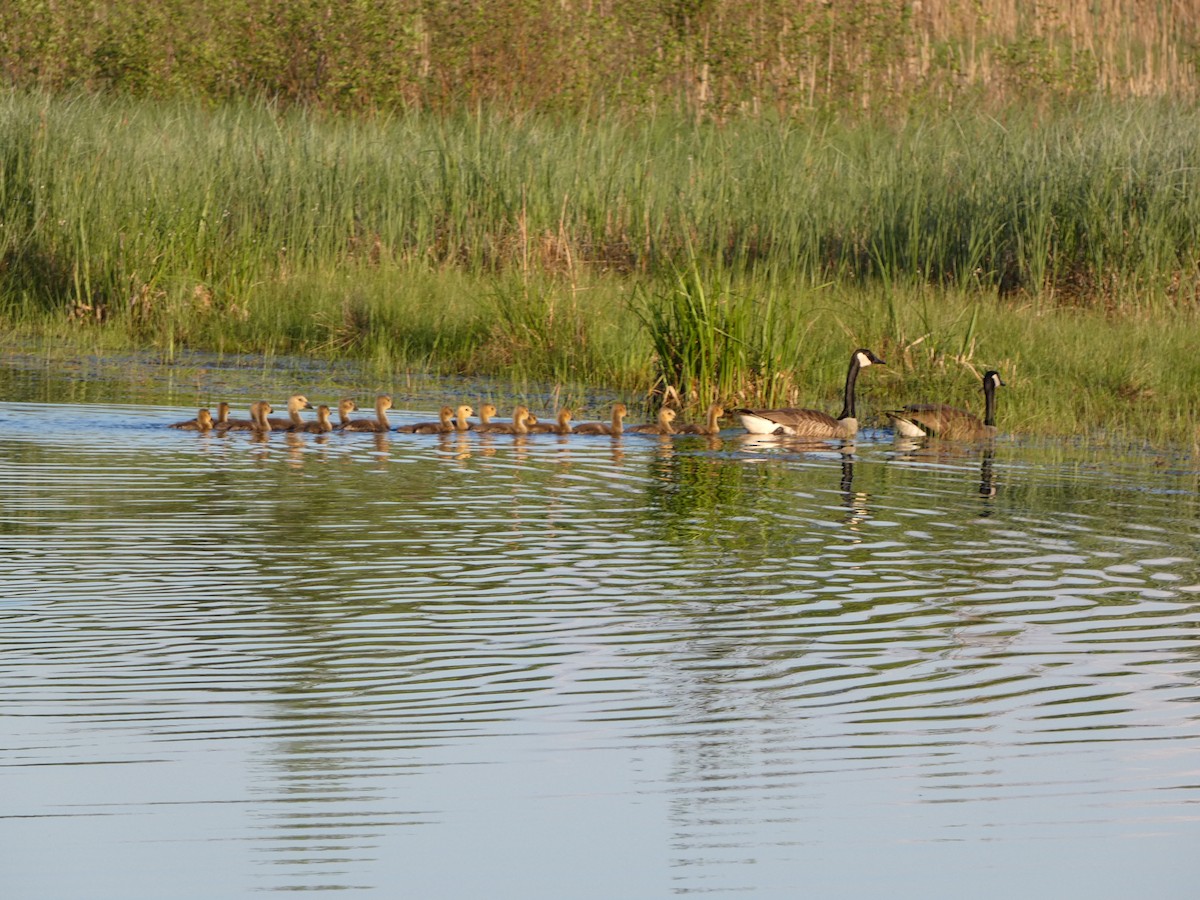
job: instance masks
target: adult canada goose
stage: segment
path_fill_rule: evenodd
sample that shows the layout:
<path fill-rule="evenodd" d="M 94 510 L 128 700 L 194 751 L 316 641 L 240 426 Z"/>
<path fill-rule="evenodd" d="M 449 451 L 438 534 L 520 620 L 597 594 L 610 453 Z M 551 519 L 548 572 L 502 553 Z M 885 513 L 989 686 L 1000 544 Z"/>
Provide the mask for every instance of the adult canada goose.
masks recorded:
<path fill-rule="evenodd" d="M 303 409 L 311 409 L 312 405 L 305 396 L 297 394 L 289 397 L 287 404 L 288 418 L 267 418 L 271 430 L 281 431 L 302 430 L 305 423 L 299 412 Z"/>
<path fill-rule="evenodd" d="M 339 423 L 336 427 L 343 430 L 351 420 L 350 413 L 359 409 L 357 402 L 351 398 L 345 398 L 339 401 L 338 406 Z"/>
<path fill-rule="evenodd" d="M 869 350 L 860 348 L 852 353 L 844 387 L 844 403 L 842 411 L 836 419 L 822 411 L 802 408 L 752 409 L 741 408 L 733 410 L 749 433 L 789 435 L 813 438 L 851 438 L 858 432 L 858 424 L 855 413 L 855 385 L 860 369 L 875 364 L 885 365 L 884 361 Z"/>
<path fill-rule="evenodd" d="M 318 434 L 331 432 L 333 429 L 330 419 L 331 413 L 330 407 L 326 405 L 319 405 L 317 408 L 317 421 L 313 422 L 306 422 L 300 430 L 309 433 L 316 433 Z"/>
<path fill-rule="evenodd" d="M 692 423 L 681 425 L 675 428 L 675 433 L 679 434 L 718 435 L 720 428 L 718 420 L 725 414 L 725 410 L 718 404 L 711 404 L 707 411 L 705 425 Z"/>
<path fill-rule="evenodd" d="M 199 408 L 196 418 L 189 420 L 170 424 L 168 427 L 176 429 L 205 432 L 213 429 L 214 423 L 208 408 Z"/>
<path fill-rule="evenodd" d="M 675 433 L 672 423 L 676 417 L 675 411 L 665 407 L 659 410 L 654 423 L 636 425 L 625 428 L 625 432 L 630 433 L 664 435 L 670 435 Z"/>
<path fill-rule="evenodd" d="M 529 433 L 553 433 L 563 435 L 572 433 L 571 423 L 572 415 L 571 409 L 563 408 L 558 411 L 555 422 L 551 423 L 545 422 L 538 422 L 527 425 Z"/>
<path fill-rule="evenodd" d="M 618 437 L 623 431 L 623 425 L 622 421 L 627 412 L 626 406 L 619 402 L 613 405 L 611 423 L 589 422 L 575 426 L 572 433 L 581 434 L 604 434 Z"/>
<path fill-rule="evenodd" d="M 384 394 L 377 397 L 375 405 L 375 420 L 363 419 L 351 420 L 343 427 L 342 431 L 359 432 L 386 432 L 390 430 L 390 425 L 386 411 L 392 407 L 392 396 Z"/>
<path fill-rule="evenodd" d="M 997 431 L 995 420 L 995 389 L 1004 385 L 997 371 L 989 370 L 982 377 L 985 411 L 984 420 L 965 410 L 944 404 L 912 404 L 887 413 L 895 428 L 897 436 L 909 438 L 932 436 L 949 440 L 969 441 L 993 437 Z"/>
<path fill-rule="evenodd" d="M 460 432 L 464 432 L 472 429 L 473 423 L 468 422 L 468 417 L 474 414 L 471 406 L 463 404 L 458 406 L 454 414 L 454 430 Z"/>
<path fill-rule="evenodd" d="M 481 433 L 528 434 L 531 416 L 527 406 L 519 405 L 514 408 L 512 422 L 491 422 L 486 430 L 480 428 Z"/>
<path fill-rule="evenodd" d="M 455 430 L 455 425 L 453 420 L 454 412 L 449 406 L 443 406 L 439 411 L 439 422 L 420 422 L 398 427 L 396 431 L 400 433 L 434 434 L 439 433 L 448 433 Z"/>
<path fill-rule="evenodd" d="M 266 418 L 274 409 L 265 401 L 256 401 L 250 405 L 250 419 L 227 419 L 224 424 L 218 427 L 218 431 L 270 431 L 270 425 L 266 422 Z"/>

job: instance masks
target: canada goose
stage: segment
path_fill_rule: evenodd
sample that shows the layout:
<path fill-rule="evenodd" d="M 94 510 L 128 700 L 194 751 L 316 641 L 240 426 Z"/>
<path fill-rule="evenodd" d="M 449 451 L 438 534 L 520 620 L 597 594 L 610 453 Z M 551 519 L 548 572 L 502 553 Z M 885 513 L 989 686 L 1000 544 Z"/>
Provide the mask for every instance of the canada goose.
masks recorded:
<path fill-rule="evenodd" d="M 909 438 L 932 436 L 944 439 L 965 441 L 982 439 L 995 436 L 997 430 L 995 422 L 995 388 L 1005 385 L 996 371 L 990 370 L 984 374 L 982 381 L 985 404 L 985 416 L 982 422 L 973 414 L 965 410 L 944 404 L 912 404 L 886 414 L 893 423 L 897 436 Z"/>
<path fill-rule="evenodd" d="M 299 410 L 312 408 L 311 404 L 305 396 L 297 394 L 290 397 L 287 402 L 288 418 L 267 418 L 271 430 L 281 431 L 302 430 L 305 424 Z"/>
<path fill-rule="evenodd" d="M 713 404 L 708 407 L 706 418 L 706 423 L 703 425 L 692 423 L 681 425 L 675 428 L 675 433 L 680 434 L 717 435 L 720 430 L 718 420 L 725 414 L 725 410 L 718 404 Z"/>
<path fill-rule="evenodd" d="M 256 401 L 250 405 L 250 419 L 227 419 L 223 425 L 218 427 L 220 432 L 231 431 L 270 431 L 270 426 L 265 419 L 274 409 L 265 401 Z"/>
<path fill-rule="evenodd" d="M 583 423 L 574 427 L 573 433 L 580 434 L 604 434 L 618 437 L 623 431 L 622 419 L 627 413 L 627 407 L 622 403 L 618 402 L 613 405 L 611 423 L 593 422 Z"/>
<path fill-rule="evenodd" d="M 463 404 L 458 406 L 454 415 L 454 430 L 460 432 L 464 432 L 472 429 L 473 423 L 468 422 L 468 417 L 474 414 L 471 406 Z"/>
<path fill-rule="evenodd" d="M 385 394 L 377 397 L 375 405 L 375 420 L 365 419 L 350 420 L 341 430 L 350 432 L 386 432 L 390 430 L 390 424 L 385 412 L 392 407 L 392 397 Z"/>
<path fill-rule="evenodd" d="M 351 422 L 350 413 L 359 409 L 359 407 L 355 400 L 351 398 L 345 398 L 339 401 L 338 407 L 339 423 L 337 428 L 343 429 Z"/>
<path fill-rule="evenodd" d="M 665 407 L 659 410 L 655 423 L 635 425 L 625 428 L 625 432 L 630 433 L 664 435 L 670 435 L 675 433 L 672 423 L 676 417 L 675 411 Z"/>
<path fill-rule="evenodd" d="M 176 429 L 205 432 L 211 430 L 214 426 L 210 411 L 206 408 L 199 408 L 196 418 L 189 420 L 170 424 L 168 427 Z"/>
<path fill-rule="evenodd" d="M 844 388 L 844 407 L 836 419 L 822 411 L 800 408 L 768 409 L 752 409 L 740 408 L 733 411 L 740 419 L 743 426 L 750 434 L 768 434 L 791 435 L 814 438 L 851 438 L 858 432 L 858 423 L 855 414 L 855 383 L 861 368 L 874 364 L 885 365 L 884 361 L 867 349 L 858 349 L 852 354 Z"/>
<path fill-rule="evenodd" d="M 527 425 L 529 433 L 553 433 L 563 435 L 572 433 L 572 429 L 570 424 L 572 417 L 571 411 L 566 408 L 558 410 L 555 423 L 541 422 Z"/>
<path fill-rule="evenodd" d="M 331 411 L 329 406 L 320 404 L 317 408 L 317 421 L 313 422 L 306 422 L 300 430 L 309 433 L 321 434 L 331 432 L 333 427 L 330 421 Z"/>
<path fill-rule="evenodd" d="M 527 407 L 523 405 L 519 405 L 514 409 L 512 422 L 491 422 L 486 429 L 480 428 L 481 433 L 522 434 L 528 434 L 529 430 L 531 415 Z"/>
<path fill-rule="evenodd" d="M 454 431 L 455 427 L 453 419 L 454 411 L 448 406 L 443 406 L 439 411 L 439 422 L 420 422 L 398 427 L 396 431 L 402 433 L 413 433 L 424 434 L 447 433 Z"/>

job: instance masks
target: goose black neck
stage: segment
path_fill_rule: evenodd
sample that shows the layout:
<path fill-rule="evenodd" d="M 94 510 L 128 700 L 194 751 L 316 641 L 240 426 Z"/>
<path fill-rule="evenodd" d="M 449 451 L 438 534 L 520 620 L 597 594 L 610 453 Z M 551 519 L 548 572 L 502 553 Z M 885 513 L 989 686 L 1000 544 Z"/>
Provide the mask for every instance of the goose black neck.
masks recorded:
<path fill-rule="evenodd" d="M 856 418 L 855 411 L 855 385 L 860 369 L 860 364 L 856 353 L 851 360 L 846 378 L 844 392 L 844 403 L 842 411 L 838 418 L 840 420 Z"/>
<path fill-rule="evenodd" d="M 985 415 L 984 424 L 987 426 L 995 426 L 995 384 L 993 379 L 989 377 L 984 380 L 983 388 L 985 397 Z"/>

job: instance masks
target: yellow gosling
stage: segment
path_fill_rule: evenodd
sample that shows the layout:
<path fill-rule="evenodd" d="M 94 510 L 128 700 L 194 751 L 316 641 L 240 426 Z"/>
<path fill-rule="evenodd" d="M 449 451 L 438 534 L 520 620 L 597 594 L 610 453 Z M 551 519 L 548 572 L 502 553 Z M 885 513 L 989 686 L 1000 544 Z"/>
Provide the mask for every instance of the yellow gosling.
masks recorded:
<path fill-rule="evenodd" d="M 337 428 L 344 429 L 352 420 L 349 414 L 359 409 L 357 402 L 351 398 L 344 398 L 338 402 L 338 409 L 339 423 Z"/>
<path fill-rule="evenodd" d="M 569 409 L 564 408 L 559 410 L 554 423 L 547 423 L 539 422 L 528 425 L 528 429 L 530 433 L 552 433 L 565 435 L 572 433 L 571 423 L 572 413 Z"/>
<path fill-rule="evenodd" d="M 305 423 L 301 430 L 307 433 L 314 433 L 319 434 L 331 432 L 334 429 L 330 420 L 331 414 L 330 406 L 320 404 L 317 408 L 317 421 Z"/>
<path fill-rule="evenodd" d="M 591 422 L 580 424 L 573 429 L 574 434 L 600 434 L 618 436 L 623 433 L 623 419 L 627 412 L 626 406 L 619 402 L 613 405 L 611 423 Z"/>
<path fill-rule="evenodd" d="M 528 434 L 531 416 L 528 408 L 519 404 L 514 410 L 512 422 L 491 422 L 485 433 L 516 434 Z"/>
<path fill-rule="evenodd" d="M 626 432 L 641 434 L 670 435 L 675 433 L 672 423 L 676 417 L 675 411 L 664 407 L 657 414 L 655 423 L 637 425 L 626 428 Z"/>
<path fill-rule="evenodd" d="M 265 417 L 274 410 L 266 401 L 256 401 L 250 405 L 250 419 L 227 419 L 225 423 L 217 429 L 221 431 L 247 431 L 270 430 L 270 426 L 265 423 Z"/>
<path fill-rule="evenodd" d="M 387 410 L 392 408 L 392 399 L 390 395 L 381 395 L 376 398 L 375 409 L 375 420 L 360 419 L 349 421 L 341 430 L 349 432 L 367 432 L 382 433 L 390 430 L 390 423 L 386 414 Z"/>
<path fill-rule="evenodd" d="M 270 429 L 280 431 L 302 430 L 305 423 L 299 412 L 304 409 L 311 409 L 312 405 L 305 396 L 297 394 L 289 397 L 287 404 L 288 418 L 267 418 Z"/>
<path fill-rule="evenodd" d="M 716 435 L 720 432 L 719 420 L 726 412 L 720 404 L 711 404 L 707 410 L 706 421 L 703 425 L 692 423 L 686 424 L 676 427 L 675 433 L 680 434 Z"/>
<path fill-rule="evenodd" d="M 454 421 L 454 430 L 460 432 L 471 430 L 472 424 L 467 420 L 474 412 L 471 406 L 464 404 L 458 406 L 455 412 Z"/>
<path fill-rule="evenodd" d="M 402 433 L 431 434 L 448 433 L 454 431 L 453 410 L 448 406 L 443 406 L 439 411 L 439 422 L 421 422 L 398 427 L 396 431 Z"/>
<path fill-rule="evenodd" d="M 174 423 L 168 426 L 170 428 L 193 431 L 206 432 L 213 429 L 214 424 L 210 411 L 206 408 L 199 408 L 196 418 L 190 420 Z"/>
<path fill-rule="evenodd" d="M 479 415 L 479 424 L 473 427 L 480 430 L 485 430 L 491 423 L 492 418 L 497 414 L 497 409 L 492 403 L 483 403 L 480 408 Z"/>

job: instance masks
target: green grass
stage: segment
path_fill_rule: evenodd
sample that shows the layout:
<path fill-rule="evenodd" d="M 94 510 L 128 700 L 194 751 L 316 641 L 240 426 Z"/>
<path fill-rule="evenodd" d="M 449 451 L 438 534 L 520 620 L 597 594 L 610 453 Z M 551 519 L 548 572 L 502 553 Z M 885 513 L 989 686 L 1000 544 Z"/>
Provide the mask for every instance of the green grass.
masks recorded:
<path fill-rule="evenodd" d="M 1200 110 L 1157 103 L 1091 103 L 1050 113 L 965 113 L 897 125 L 736 121 L 717 127 L 667 115 L 640 119 L 420 114 L 357 121 L 251 103 L 223 106 L 10 92 L 0 98 L 0 322 L 12 332 L 88 349 L 155 347 L 167 358 L 185 348 L 367 360 L 381 370 L 496 374 L 513 380 L 592 386 L 638 399 L 675 393 L 695 409 L 712 401 L 835 406 L 850 349 L 869 345 L 893 364 L 863 376 L 864 419 L 894 403 L 929 398 L 978 405 L 978 371 L 997 367 L 1010 385 L 1000 400 L 1005 430 L 1058 434 L 1116 432 L 1193 442 L 1199 368 L 1192 359 L 1200 242 Z"/>

